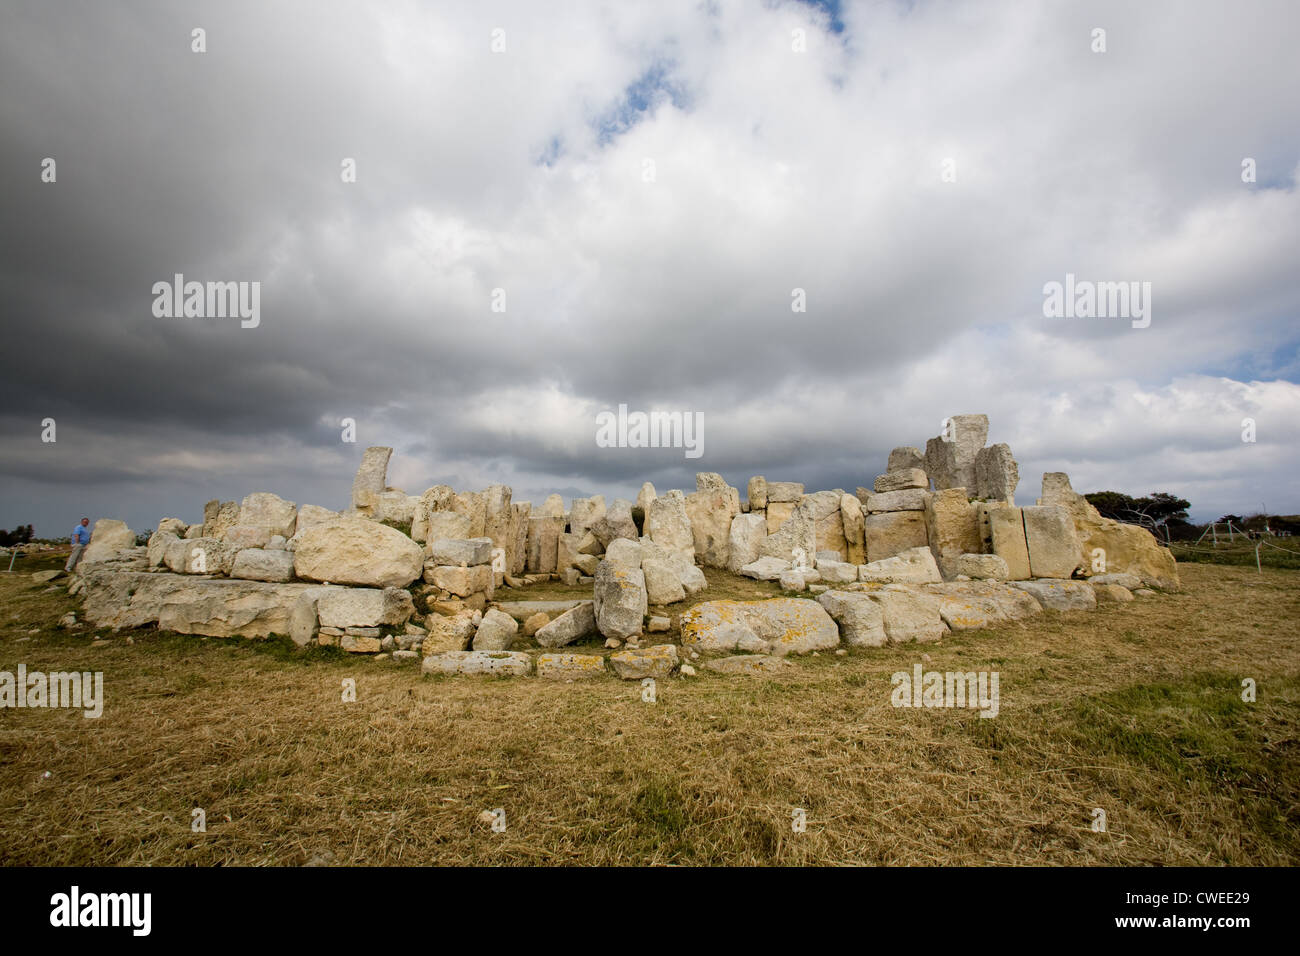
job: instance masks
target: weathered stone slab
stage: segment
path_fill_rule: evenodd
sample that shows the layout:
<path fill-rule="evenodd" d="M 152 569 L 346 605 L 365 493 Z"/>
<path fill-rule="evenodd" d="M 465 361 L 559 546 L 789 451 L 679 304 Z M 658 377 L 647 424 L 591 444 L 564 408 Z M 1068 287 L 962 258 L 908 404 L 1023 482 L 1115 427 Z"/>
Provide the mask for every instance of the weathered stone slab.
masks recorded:
<path fill-rule="evenodd" d="M 430 614 L 424 619 L 427 631 L 422 640 L 422 656 L 430 656 L 450 651 L 463 651 L 468 650 L 477 630 L 473 612 L 464 611 L 458 614 L 450 615 Z"/>
<path fill-rule="evenodd" d="M 867 515 L 864 521 L 868 562 L 874 562 L 894 556 L 911 549 L 928 545 L 924 513 L 912 511 L 901 511 Z"/>
<path fill-rule="evenodd" d="M 865 517 L 862 505 L 855 495 L 842 494 L 840 503 L 843 533 L 847 546 L 844 558 L 849 564 L 858 565 L 866 562 L 865 534 Z"/>
<path fill-rule="evenodd" d="M 368 512 L 374 507 L 376 496 L 385 490 L 387 483 L 387 467 L 393 451 L 392 447 L 372 446 L 366 449 L 354 478 L 352 489 L 352 507 L 357 510 Z"/>
<path fill-rule="evenodd" d="M 605 513 L 592 523 L 590 530 L 607 550 L 615 540 L 638 540 L 637 528 L 632 513 L 633 504 L 625 499 L 617 498 L 605 509 Z"/>
<path fill-rule="evenodd" d="M 598 629 L 603 636 L 623 640 L 641 633 L 648 605 L 644 573 L 638 568 L 632 569 L 619 566 L 608 561 L 602 561 L 597 570 L 594 583 L 594 610 Z"/>
<path fill-rule="evenodd" d="M 526 571 L 530 573 L 556 573 L 558 568 L 558 551 L 559 537 L 563 530 L 566 521 L 562 516 L 535 516 L 528 519 Z"/>
<path fill-rule="evenodd" d="M 1001 507 L 988 509 L 988 515 L 993 552 L 1004 560 L 1007 566 L 1009 580 L 1024 580 L 1031 577 L 1029 558 L 1021 509 L 1014 507 Z"/>
<path fill-rule="evenodd" d="M 216 578 L 202 579 L 181 578 L 183 584 L 164 593 L 158 608 L 157 619 L 159 628 L 180 633 L 219 637 L 266 637 L 272 634 L 289 635 L 291 630 L 291 613 L 299 596 L 315 587 L 307 584 L 283 584 Z M 155 573 L 149 577 L 169 576 Z"/>
<path fill-rule="evenodd" d="M 938 582 L 942 580 L 939 568 L 931 551 L 925 546 L 909 549 L 897 555 L 863 565 L 858 568 L 858 580 L 867 583 L 906 583 L 917 584 Z"/>
<path fill-rule="evenodd" d="M 830 584 L 842 584 L 857 581 L 859 577 L 859 565 L 847 562 L 824 560 L 818 560 L 816 564 L 817 580 Z"/>
<path fill-rule="evenodd" d="M 773 581 L 779 580 L 783 572 L 791 568 L 791 561 L 772 557 L 763 557 L 741 568 L 741 575 L 758 580 Z"/>
<path fill-rule="evenodd" d="M 297 509 L 295 502 L 285 500 L 274 494 L 265 492 L 257 492 L 246 496 L 240 506 L 239 526 L 265 528 L 272 534 L 278 534 L 286 538 L 291 537 L 296 529 Z"/>
<path fill-rule="evenodd" d="M 728 567 L 729 537 L 733 514 L 731 496 L 727 487 L 718 488 L 714 482 L 702 481 L 707 475 L 699 475 L 696 482 L 703 485 L 701 490 L 686 496 L 685 505 L 693 536 L 693 548 L 698 561 L 702 566 L 722 568 Z"/>
<path fill-rule="evenodd" d="M 494 609 L 489 609 L 480 622 L 472 643 L 472 649 L 476 651 L 509 651 L 519 631 L 518 623 L 510 616 Z"/>
<path fill-rule="evenodd" d="M 793 514 L 798 502 L 769 502 L 765 515 L 769 535 L 775 534 Z"/>
<path fill-rule="evenodd" d="M 294 554 L 295 573 L 301 578 L 339 584 L 378 587 L 404 587 L 420 577 L 423 567 L 423 551 L 419 545 L 399 531 L 363 518 L 344 517 L 312 526 L 300 536 Z"/>
<path fill-rule="evenodd" d="M 653 559 L 641 561 L 641 566 L 644 576 L 648 603 L 654 605 L 665 605 L 685 600 L 686 594 L 683 586 L 674 567 L 666 561 Z"/>
<path fill-rule="evenodd" d="M 576 498 L 572 499 L 569 515 L 569 532 L 580 539 L 594 524 L 606 514 L 606 504 L 603 495 L 596 495 L 589 498 Z"/>
<path fill-rule="evenodd" d="M 685 497 L 680 490 L 671 490 L 652 500 L 646 522 L 646 533 L 656 544 L 671 550 L 694 554 L 694 536 L 686 508 Z"/>
<path fill-rule="evenodd" d="M 776 505 L 769 503 L 768 515 L 769 521 L 769 533 L 760 546 L 760 553 L 765 557 L 773 557 L 794 563 L 800 552 L 810 567 L 817 548 L 817 519 L 818 503 L 809 496 L 797 503 L 790 515 L 775 532 L 771 533 L 771 516 Z"/>
<path fill-rule="evenodd" d="M 472 539 L 456 539 L 446 538 L 430 539 L 426 547 L 427 563 L 438 565 L 490 565 L 492 556 L 493 542 L 489 537 Z"/>
<path fill-rule="evenodd" d="M 467 597 L 481 593 L 490 598 L 494 592 L 494 577 L 490 565 L 477 565 L 470 567 L 425 565 L 423 576 L 425 582 L 458 597 Z"/>
<path fill-rule="evenodd" d="M 294 558 L 291 552 L 280 550 L 267 550 L 255 548 L 245 548 L 235 553 L 229 576 L 233 578 L 270 582 L 287 582 L 292 580 L 294 571 Z"/>
<path fill-rule="evenodd" d="M 411 527 L 411 538 L 419 542 L 428 541 L 428 522 L 431 515 L 438 513 L 454 514 L 451 509 L 455 494 L 454 489 L 447 485 L 437 485 L 427 489 L 420 495 L 415 507 Z M 443 533 L 441 537 L 462 538 L 469 538 L 469 524 L 467 519 L 463 519 L 464 523 L 463 531 L 458 529 L 455 533 Z M 300 510 L 299 520 L 301 527 L 302 515 Z"/>
<path fill-rule="evenodd" d="M 561 613 L 537 631 L 534 636 L 538 644 L 544 647 L 558 647 L 570 644 L 576 641 L 594 637 L 599 633 L 595 615 L 593 602 L 583 602 L 578 605 Z"/>
<path fill-rule="evenodd" d="M 976 455 L 974 471 L 976 495 L 981 498 L 1002 500 L 1014 504 L 1014 493 L 1019 481 L 1018 466 L 1008 445 L 1004 443 L 999 443 L 979 450 Z"/>
<path fill-rule="evenodd" d="M 962 575 L 975 579 L 1008 580 L 1009 572 L 1006 560 L 995 554 L 962 554 L 955 561 L 953 566 L 955 574 Z"/>
<path fill-rule="evenodd" d="M 396 627 L 404 624 L 414 612 L 414 604 L 410 593 L 404 589 L 392 588 L 377 589 L 367 588 L 336 588 L 319 595 L 317 602 L 318 619 L 321 626 L 338 628 L 361 627 Z"/>
<path fill-rule="evenodd" d="M 289 620 L 289 635 L 296 645 L 300 647 L 315 643 L 319 629 L 318 610 L 319 599 L 334 590 L 334 586 L 313 586 L 302 592 L 296 597 L 290 609 Z"/>
<path fill-rule="evenodd" d="M 647 481 L 642 484 L 636 499 L 635 508 L 639 509 L 641 521 L 641 533 L 645 535 L 646 523 L 649 515 L 650 505 L 657 496 L 656 490 L 653 484 Z"/>
<path fill-rule="evenodd" d="M 164 554 L 164 561 L 171 570 L 192 574 L 230 575 L 237 552 L 222 542 L 213 538 L 199 537 L 182 539 L 179 546 L 168 545 Z"/>
<path fill-rule="evenodd" d="M 913 489 L 922 490 L 929 488 L 929 481 L 925 471 L 917 468 L 910 468 L 878 476 L 874 482 L 874 489 L 877 494 Z"/>
<path fill-rule="evenodd" d="M 1031 575 L 1036 578 L 1053 578 L 1068 579 L 1080 563 L 1081 553 L 1073 522 L 1068 511 L 1061 506 L 1027 506 L 1022 509 Z"/>
<path fill-rule="evenodd" d="M 1126 603 L 1131 602 L 1135 599 L 1132 591 L 1119 585 L 1113 584 L 1093 584 L 1095 595 L 1098 603 Z"/>
<path fill-rule="evenodd" d="M 564 653 L 543 653 L 536 658 L 536 673 L 539 678 L 544 679 L 565 681 L 594 679 L 606 676 L 608 672 L 602 655 L 587 655 Z"/>
<path fill-rule="evenodd" d="M 1096 596 L 1091 584 L 1081 581 L 1050 579 L 1011 582 L 1011 586 L 1025 591 L 1034 597 L 1045 609 L 1062 611 L 1079 610 L 1096 610 Z"/>
<path fill-rule="evenodd" d="M 818 596 L 817 600 L 838 624 L 843 642 L 849 646 L 882 646 L 887 643 L 887 635 L 884 628 L 884 614 L 880 603 L 871 600 L 867 593 L 835 590 L 829 590 Z"/>
<path fill-rule="evenodd" d="M 625 569 L 636 569 L 641 567 L 643 559 L 642 549 L 639 541 L 625 538 L 616 538 L 611 541 L 609 548 L 605 553 L 604 561 Z"/>
<path fill-rule="evenodd" d="M 240 524 L 227 529 L 221 536 L 220 540 L 234 551 L 256 548 L 265 549 L 273 537 L 272 532 L 267 528 Z"/>
<path fill-rule="evenodd" d="M 767 536 L 767 526 L 765 516 L 756 514 L 737 514 L 732 520 L 729 535 L 728 562 L 727 569 L 733 573 L 740 573 L 744 566 L 755 561 L 760 557 L 762 544 Z"/>
<path fill-rule="evenodd" d="M 973 490 L 976 486 L 975 465 L 977 453 L 984 447 L 988 432 L 988 420 L 986 415 L 957 415 L 950 418 L 946 435 L 931 439 L 927 443 L 924 468 L 938 491 L 959 487 Z"/>
<path fill-rule="evenodd" d="M 782 656 L 792 653 L 800 654 L 834 648 L 839 643 L 839 631 L 834 621 L 822 606 L 813 601 L 794 598 L 779 598 L 763 601 L 714 601 L 701 603 L 687 610 L 681 617 L 682 644 L 707 653 L 727 653 L 739 649 Z"/>
<path fill-rule="evenodd" d="M 609 665 L 618 677 L 624 680 L 638 680 L 648 678 L 662 679 L 669 677 L 679 664 L 678 651 L 676 645 L 666 644 L 626 650 L 610 655 Z"/>
<path fill-rule="evenodd" d="M 885 631 L 891 643 L 918 642 L 931 642 L 939 640 L 949 629 L 939 613 L 939 601 L 932 595 L 916 593 L 902 588 L 896 589 L 892 586 L 883 590 L 866 592 L 869 598 L 880 605 L 883 613 Z"/>
<path fill-rule="evenodd" d="M 513 545 L 511 525 L 513 511 L 512 500 L 512 489 L 504 484 L 496 483 L 488 486 L 481 494 L 484 504 L 484 529 L 481 536 L 490 539 L 492 549 L 502 549 L 506 556 L 506 566 L 501 569 L 502 573 L 508 569 L 509 556 Z"/>
<path fill-rule="evenodd" d="M 508 538 L 510 543 L 507 549 L 507 573 L 517 577 L 525 572 L 527 560 L 527 537 L 531 507 L 531 502 L 512 502 L 509 523 Z"/>
<path fill-rule="evenodd" d="M 533 666 L 532 658 L 527 653 L 503 651 L 451 651 L 425 657 L 421 668 L 422 674 L 506 676 L 526 676 L 531 673 Z"/>
<path fill-rule="evenodd" d="M 955 576 L 954 563 L 962 554 L 980 553 L 982 544 L 975 507 L 968 499 L 966 489 L 960 487 L 937 491 L 931 495 L 924 512 L 928 542 L 944 577 Z"/>
<path fill-rule="evenodd" d="M 871 493 L 867 495 L 863 504 L 866 511 L 872 513 L 906 511 L 923 511 L 931 493 L 923 489 L 906 489 L 878 494 Z"/>
<path fill-rule="evenodd" d="M 769 506 L 774 503 L 789 503 L 793 504 L 799 502 L 804 497 L 804 484 L 796 482 L 767 482 L 767 502 Z"/>
<path fill-rule="evenodd" d="M 895 472 L 913 469 L 925 470 L 925 460 L 923 452 L 918 448 L 911 446 L 901 446 L 892 450 L 889 455 L 887 465 L 887 472 Z"/>
<path fill-rule="evenodd" d="M 214 501 L 208 503 L 205 507 L 205 519 L 200 536 L 220 539 L 226 530 L 239 524 L 240 505 L 233 501 L 218 503 Z M 187 528 L 186 537 L 192 537 Z M 211 508 L 216 503 L 216 509 Z"/>
<path fill-rule="evenodd" d="M 925 590 L 939 601 L 939 612 L 945 623 L 954 631 L 994 627 L 1001 624 L 1042 613 L 1042 608 L 1034 598 L 1020 590 L 1006 585 L 986 582 L 956 582 L 929 586 Z"/>

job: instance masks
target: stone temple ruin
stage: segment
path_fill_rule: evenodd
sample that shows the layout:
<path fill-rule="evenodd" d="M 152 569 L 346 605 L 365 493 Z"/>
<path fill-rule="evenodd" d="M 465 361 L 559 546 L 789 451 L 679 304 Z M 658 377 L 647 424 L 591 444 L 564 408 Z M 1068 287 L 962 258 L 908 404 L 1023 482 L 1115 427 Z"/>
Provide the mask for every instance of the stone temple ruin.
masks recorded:
<path fill-rule="evenodd" d="M 238 503 L 210 501 L 199 525 L 164 517 L 144 548 L 124 523 L 101 518 L 70 585 L 91 624 L 116 628 L 155 625 L 178 633 L 218 637 L 288 635 L 299 645 L 335 645 L 348 652 L 421 662 L 425 673 L 529 674 L 567 680 L 606 675 L 635 679 L 693 671 L 690 660 L 721 672 L 760 672 L 788 666 L 787 655 L 939 638 L 947 631 L 990 626 L 1051 610 L 1077 610 L 1180 586 L 1174 558 L 1146 530 L 1101 517 L 1060 472 L 1045 474 L 1036 504 L 1017 506 L 1018 468 L 1007 444 L 986 445 L 988 421 L 984 415 L 961 415 L 924 448 L 897 447 L 871 488 L 807 492 L 800 483 L 751 477 L 744 498 L 717 473 L 698 473 L 695 492 L 658 492 L 646 482 L 635 501 L 576 498 L 566 513 L 560 496 L 552 495 L 536 510 L 502 485 L 462 493 L 440 484 L 415 497 L 385 483 L 391 448 L 367 448 L 353 484 L 351 508 L 339 512 L 258 492 Z M 757 601 L 702 601 L 678 616 L 679 643 L 653 643 L 653 635 L 673 632 L 672 606 L 708 588 L 707 568 L 777 583 L 785 595 Z M 552 580 L 593 588 L 591 600 L 511 600 L 509 592 Z M 563 650 L 578 642 L 597 645 L 588 654 Z"/>

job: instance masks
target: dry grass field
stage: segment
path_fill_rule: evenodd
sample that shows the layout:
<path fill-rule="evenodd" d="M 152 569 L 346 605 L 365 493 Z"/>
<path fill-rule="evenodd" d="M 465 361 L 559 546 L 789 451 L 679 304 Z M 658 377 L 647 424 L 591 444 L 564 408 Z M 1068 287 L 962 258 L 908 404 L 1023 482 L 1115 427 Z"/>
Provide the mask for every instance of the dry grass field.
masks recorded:
<path fill-rule="evenodd" d="M 657 703 L 643 703 L 636 682 L 550 683 L 535 679 L 421 678 L 418 667 L 353 658 L 332 649 L 295 650 L 287 641 L 206 640 L 142 629 L 93 648 L 90 628 L 63 630 L 56 621 L 76 604 L 63 591 L 32 583 L 29 572 L 56 564 L 50 558 L 0 578 L 0 670 L 102 670 L 107 703 L 97 721 L 68 710 L 0 710 L 0 861 L 7 865 L 346 865 L 486 864 L 1295 865 L 1300 862 L 1300 572 L 1200 564 L 1182 566 L 1184 591 L 1084 614 L 1047 614 L 1028 623 L 947 637 L 940 645 L 906 645 L 801 659 L 792 674 L 762 678 L 710 674 L 660 681 Z M 889 675 L 923 661 L 927 670 L 998 670 L 1001 713 L 987 720 L 973 710 L 894 709 Z M 702 597 L 717 597 L 755 585 L 729 578 Z M 493 832 L 479 814 L 504 808 L 505 832 Z M 190 832 L 193 808 L 206 811 L 207 833 Z M 1241 701 L 1241 680 L 1257 681 L 1258 702 Z M 793 808 L 806 810 L 807 832 L 792 832 Z M 358 700 L 344 704 L 340 686 L 355 677 Z M 1107 812 L 1107 832 L 1090 829 L 1096 807 Z"/>

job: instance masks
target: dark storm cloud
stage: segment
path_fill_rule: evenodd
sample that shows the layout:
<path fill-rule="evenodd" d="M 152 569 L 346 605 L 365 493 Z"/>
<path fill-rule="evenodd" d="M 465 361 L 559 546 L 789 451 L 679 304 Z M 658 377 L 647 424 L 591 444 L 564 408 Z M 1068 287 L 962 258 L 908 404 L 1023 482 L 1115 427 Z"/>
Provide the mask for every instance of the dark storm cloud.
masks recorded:
<path fill-rule="evenodd" d="M 145 525 L 165 511 L 266 488 L 299 500 L 342 505 L 361 448 L 340 443 L 341 420 L 356 419 L 359 443 L 396 445 L 395 470 L 415 493 L 436 481 L 513 483 L 518 499 L 553 491 L 633 494 L 642 480 L 690 489 L 697 470 L 805 481 L 809 488 L 868 485 L 894 444 L 924 444 L 947 414 L 983 410 L 1021 458 L 1026 489 L 1042 470 L 1079 466 L 1089 481 L 1196 485 L 1211 503 L 1266 486 L 1278 502 L 1294 465 L 1296 391 L 1269 356 L 1295 354 L 1298 105 L 1269 91 L 1295 89 L 1294 8 L 1285 4 L 1059 8 L 846 5 L 832 16 L 802 4 L 570 6 L 561 15 L 529 5 L 195 4 L 8 3 L 0 36 L 0 288 L 8 361 L 0 386 L 4 521 L 62 525 L 74 502 Z M 1043 320 L 1041 286 L 1071 271 L 1097 279 L 1151 279 L 1157 291 L 1153 327 Z M 618 406 L 704 413 L 705 457 L 688 461 L 678 449 L 598 449 L 594 414 Z M 152 285 L 179 273 L 192 280 L 261 282 L 261 321 L 154 317 Z M 1262 420 L 1259 461 L 1239 461 L 1235 423 L 1252 412 Z M 1110 51 L 1092 55 L 1087 40 L 1097 22 L 1109 28 Z M 1258 187 L 1243 187 L 1238 166 L 1248 154 L 1261 165 Z M 38 440 L 46 416 L 59 422 L 57 450 Z M 1195 373 L 1248 366 L 1258 381 Z M 44 157 L 58 160 L 58 183 L 40 181 Z M 807 31 L 808 53 L 791 53 L 791 29 Z M 192 28 L 206 29 L 207 53 L 190 52 Z M 940 181 L 944 158 L 957 157 L 957 183 Z M 357 182 L 340 181 L 343 158 L 356 159 Z M 492 29 L 505 29 L 506 51 L 491 51 Z M 807 312 L 791 312 L 793 289 L 807 295 Z M 495 289 L 506 293 L 506 312 L 490 310 Z"/>

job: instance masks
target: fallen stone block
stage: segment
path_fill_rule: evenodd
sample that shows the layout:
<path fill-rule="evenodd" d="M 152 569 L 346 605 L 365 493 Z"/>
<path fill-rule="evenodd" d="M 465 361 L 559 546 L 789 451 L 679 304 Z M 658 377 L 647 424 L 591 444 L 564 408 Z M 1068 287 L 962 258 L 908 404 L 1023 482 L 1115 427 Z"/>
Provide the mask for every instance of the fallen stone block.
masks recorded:
<path fill-rule="evenodd" d="M 476 651 L 508 651 L 512 646 L 519 629 L 517 622 L 510 616 L 494 609 L 489 609 L 481 620 L 472 643 L 472 649 Z"/>
<path fill-rule="evenodd" d="M 791 562 L 773 557 L 764 557 L 741 568 L 741 575 L 758 580 L 772 581 L 779 580 L 783 572 L 791 569 Z"/>
<path fill-rule="evenodd" d="M 881 604 L 872 600 L 865 592 L 851 592 L 839 590 L 826 590 L 817 599 L 839 626 L 842 641 L 848 646 L 884 646 L 888 640 L 884 625 L 884 614 Z"/>
<path fill-rule="evenodd" d="M 867 583 L 936 583 L 942 580 L 939 568 L 932 553 L 929 548 L 922 546 L 909 549 L 895 556 L 871 562 L 858 568 L 858 580 Z"/>
<path fill-rule="evenodd" d="M 620 651 L 610 656 L 609 665 L 618 677 L 624 680 L 636 680 L 648 678 L 667 678 L 679 665 L 677 646 L 669 644 Z"/>
<path fill-rule="evenodd" d="M 520 652 L 466 651 L 451 651 L 424 657 L 421 668 L 422 674 L 508 676 L 526 676 L 532 672 L 533 662 L 528 654 Z"/>
<path fill-rule="evenodd" d="M 538 630 L 534 636 L 538 644 L 544 647 L 558 647 L 567 645 L 579 640 L 595 637 L 599 633 L 594 608 L 594 602 L 583 602 L 573 608 L 565 611 Z"/>
<path fill-rule="evenodd" d="M 1052 579 L 1054 580 L 1036 580 L 1011 582 L 1011 586 L 1025 591 L 1034 597 L 1045 609 L 1062 611 L 1081 610 L 1096 610 L 1096 596 L 1093 587 L 1088 583 L 1080 581 Z"/>
<path fill-rule="evenodd" d="M 1131 590 L 1116 584 L 1093 584 L 1094 590 L 1098 603 L 1127 603 L 1134 600 L 1134 596 Z"/>
<path fill-rule="evenodd" d="M 607 672 L 605 661 L 601 655 L 587 655 L 563 653 L 543 653 L 536 658 L 536 675 L 542 679 L 569 681 L 574 680 L 588 680 L 606 676 Z"/>
<path fill-rule="evenodd" d="M 879 591 L 865 592 L 869 598 L 879 604 L 882 610 L 885 631 L 891 643 L 920 642 L 933 642 L 940 639 L 949 630 L 940 613 L 938 600 L 931 595 L 916 593 L 894 586 Z"/>
<path fill-rule="evenodd" d="M 799 654 L 836 647 L 839 642 L 839 631 L 834 621 L 821 605 L 811 600 L 792 598 L 779 598 L 753 602 L 723 601 L 704 602 L 686 610 L 680 621 L 682 645 L 707 653 L 728 653 L 737 649 L 756 650 L 781 656 L 792 653 Z"/>
<path fill-rule="evenodd" d="M 929 586 L 924 590 L 938 600 L 940 616 L 952 631 L 987 628 L 1042 613 L 1042 608 L 1035 599 L 1023 591 L 1000 583 L 982 582 L 956 582 Z"/>

